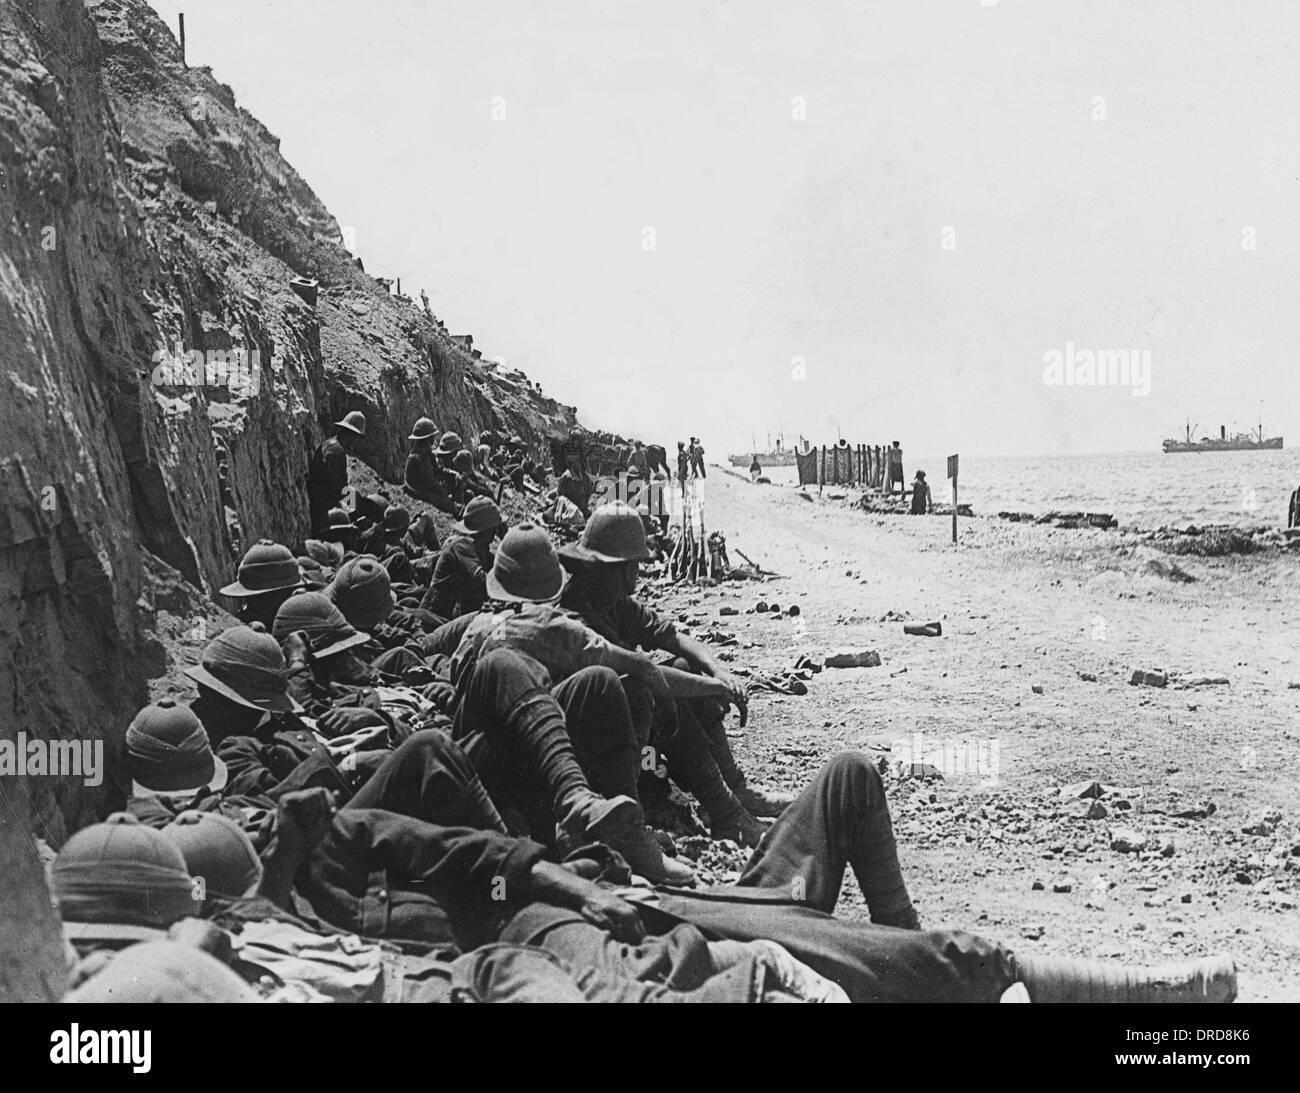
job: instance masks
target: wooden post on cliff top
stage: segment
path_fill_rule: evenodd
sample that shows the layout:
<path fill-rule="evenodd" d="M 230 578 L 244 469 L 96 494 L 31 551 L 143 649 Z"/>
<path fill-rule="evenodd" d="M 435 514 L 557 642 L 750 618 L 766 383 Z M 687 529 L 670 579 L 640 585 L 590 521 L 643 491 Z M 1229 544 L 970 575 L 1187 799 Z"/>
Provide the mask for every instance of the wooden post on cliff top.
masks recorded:
<path fill-rule="evenodd" d="M 952 543 L 957 544 L 957 517 L 958 495 L 958 454 L 949 455 L 947 462 L 947 472 L 952 481 Z"/>
<path fill-rule="evenodd" d="M 179 43 L 182 63 L 186 65 L 186 43 L 185 20 L 184 13 L 178 13 L 179 35 Z"/>

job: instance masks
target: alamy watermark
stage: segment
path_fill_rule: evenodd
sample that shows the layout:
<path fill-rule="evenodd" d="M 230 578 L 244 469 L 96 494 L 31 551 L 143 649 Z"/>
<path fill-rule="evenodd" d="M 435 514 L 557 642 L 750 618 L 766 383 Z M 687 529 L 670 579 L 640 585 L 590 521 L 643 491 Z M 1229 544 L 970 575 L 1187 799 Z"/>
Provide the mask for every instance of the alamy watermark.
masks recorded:
<path fill-rule="evenodd" d="M 88 788 L 102 785 L 104 772 L 104 740 L 69 739 L 59 740 L 29 739 L 25 732 L 19 730 L 16 740 L 0 739 L 0 776 L 6 775 L 19 777 L 42 776 L 66 778 L 80 777 Z"/>
<path fill-rule="evenodd" d="M 1043 355 L 1044 364 L 1043 381 L 1046 386 L 1095 386 L 1130 387 L 1132 397 L 1145 397 L 1151 393 L 1151 350 L 1123 350 L 1105 349 L 1095 351 L 1076 347 L 1072 341 L 1067 341 L 1064 353 L 1056 349 L 1047 350 Z"/>
<path fill-rule="evenodd" d="M 151 1030 L 122 1029 L 116 1030 L 83 1028 L 77 1023 L 71 1023 L 68 1029 L 58 1029 L 51 1033 L 49 1059 L 52 1064 L 95 1064 L 130 1065 L 134 1073 L 145 1074 L 151 1071 Z"/>
<path fill-rule="evenodd" d="M 702 518 L 704 503 L 704 480 L 688 479 L 685 484 L 662 479 L 645 480 L 638 477 L 629 477 L 625 471 L 615 476 L 604 476 L 597 479 L 593 492 L 596 505 L 621 502 L 652 518 L 667 517 L 676 520 L 688 519 L 697 522 Z"/>
<path fill-rule="evenodd" d="M 910 739 L 896 739 L 891 746 L 891 754 L 896 770 L 900 773 L 917 773 L 912 768 L 930 765 L 948 779 L 964 776 L 978 777 L 987 782 L 996 782 L 1000 774 L 1000 739 L 959 739 L 927 740 L 921 732 L 914 732 Z"/>
<path fill-rule="evenodd" d="M 234 394 L 256 395 L 260 388 L 261 372 L 259 351 L 242 349 L 206 350 L 191 349 L 187 351 L 178 343 L 174 351 L 160 349 L 153 354 L 152 382 L 157 386 L 225 386 Z"/>

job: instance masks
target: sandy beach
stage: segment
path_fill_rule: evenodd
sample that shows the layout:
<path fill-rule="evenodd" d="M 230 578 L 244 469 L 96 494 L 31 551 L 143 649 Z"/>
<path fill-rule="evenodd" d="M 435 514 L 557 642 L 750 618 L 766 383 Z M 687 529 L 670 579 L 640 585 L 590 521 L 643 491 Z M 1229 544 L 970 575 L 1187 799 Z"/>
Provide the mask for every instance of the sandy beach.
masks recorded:
<path fill-rule="evenodd" d="M 1228 951 L 1238 960 L 1242 1001 L 1300 1001 L 1300 830 L 1293 810 L 1300 680 L 1290 626 L 1300 605 L 1300 559 L 1282 551 L 1246 557 L 1173 559 L 1117 531 L 1066 530 L 980 518 L 961 520 L 959 546 L 951 545 L 949 518 L 870 516 L 841 502 L 806 500 L 795 489 L 754 485 L 711 467 L 705 500 L 708 526 L 725 531 L 734 565 L 738 549 L 779 577 L 700 588 L 651 586 L 651 597 L 697 632 L 712 628 L 735 636 L 733 668 L 763 674 L 789 668 L 803 651 L 819 660 L 838 649 L 879 651 L 880 668 L 825 669 L 808 680 L 806 696 L 755 692 L 746 729 L 729 722 L 734 747 L 753 778 L 794 788 L 839 748 L 867 749 L 889 761 L 920 732 L 923 752 L 950 744 L 944 779 L 887 776 L 903 866 L 923 923 L 967 928 L 1038 952 L 1155 963 Z M 1062 799 L 1062 787 L 1094 781 L 1103 787 L 1098 802 Z M 1146 565 L 1151 558 L 1175 561 L 1196 580 L 1183 584 Z M 1166 688 L 1129 684 L 1134 669 L 1168 671 Z M 906 636 L 904 622 L 942 621 L 941 638 Z M 800 607 L 798 618 L 753 611 L 759 600 Z M 866 914 L 852 884 L 841 897 L 840 914 Z M 982 747 L 983 767 L 960 761 L 964 743 Z"/>

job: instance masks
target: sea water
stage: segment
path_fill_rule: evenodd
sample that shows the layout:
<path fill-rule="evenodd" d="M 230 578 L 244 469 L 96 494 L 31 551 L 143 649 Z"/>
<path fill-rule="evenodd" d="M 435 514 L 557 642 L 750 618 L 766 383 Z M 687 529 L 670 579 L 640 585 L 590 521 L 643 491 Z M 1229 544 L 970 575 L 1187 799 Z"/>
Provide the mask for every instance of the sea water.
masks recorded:
<path fill-rule="evenodd" d="M 1111 513 L 1123 524 L 1142 528 L 1215 524 L 1285 527 L 1290 494 L 1300 486 L 1300 449 L 1273 451 L 1168 454 L 1157 452 L 1011 457 L 984 457 L 963 454 L 960 461 L 959 500 L 972 506 L 977 516 L 991 516 L 1000 511 L 1030 512 L 1038 516 L 1053 510 Z M 945 477 L 946 457 L 913 457 L 904 449 L 904 474 L 909 487 L 917 469 L 925 470 L 935 502 L 949 502 L 952 486 Z M 796 467 L 771 467 L 763 470 L 774 484 L 791 485 L 798 481 Z"/>

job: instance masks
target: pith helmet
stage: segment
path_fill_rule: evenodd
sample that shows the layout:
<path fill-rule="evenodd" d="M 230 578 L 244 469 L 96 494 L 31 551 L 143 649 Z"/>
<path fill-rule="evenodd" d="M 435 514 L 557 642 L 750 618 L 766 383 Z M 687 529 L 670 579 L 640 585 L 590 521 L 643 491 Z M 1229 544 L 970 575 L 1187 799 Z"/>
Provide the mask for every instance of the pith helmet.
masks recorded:
<path fill-rule="evenodd" d="M 293 711 L 299 708 L 287 693 L 285 677 L 285 660 L 279 645 L 259 622 L 250 626 L 233 627 L 214 638 L 204 649 L 199 665 L 185 669 L 185 674 L 225 697 L 243 706 L 270 711 Z"/>
<path fill-rule="evenodd" d="M 290 597 L 278 610 L 272 629 L 273 638 L 282 642 L 291 634 L 300 631 L 306 633 L 313 657 L 320 659 L 335 655 L 369 641 L 369 634 L 357 631 L 348 621 L 341 611 L 325 594 L 317 592 L 303 592 Z"/>
<path fill-rule="evenodd" d="M 69 938 L 143 939 L 155 937 L 175 920 L 198 913 L 192 882 L 181 851 L 160 832 L 141 824 L 131 813 L 115 813 L 102 822 L 79 830 L 63 846 L 50 869 L 52 894 Z"/>
<path fill-rule="evenodd" d="M 563 590 L 565 579 L 556 550 L 543 527 L 526 521 L 514 527 L 508 532 L 496 553 L 493 567 L 486 580 L 488 596 L 502 601 L 546 603 L 555 601 Z"/>
<path fill-rule="evenodd" d="M 366 420 L 364 414 L 360 411 L 351 411 L 340 421 L 335 423 L 336 427 L 346 429 L 359 436 L 364 436 L 366 432 Z"/>
<path fill-rule="evenodd" d="M 334 531 L 341 531 L 356 530 L 356 526 L 352 521 L 347 512 L 341 508 L 331 508 L 328 514 L 329 526 L 329 530 Z"/>
<path fill-rule="evenodd" d="M 637 510 L 623 502 L 613 502 L 600 506 L 592 512 L 578 542 L 564 547 L 562 552 L 565 556 L 580 560 L 613 563 L 648 559 L 651 555 L 646 543 L 644 523 Z"/>
<path fill-rule="evenodd" d="M 407 437 L 409 441 L 432 440 L 437 434 L 437 426 L 430 418 L 422 417 L 416 421 L 411 434 Z"/>
<path fill-rule="evenodd" d="M 453 525 L 453 530 L 461 534 L 470 535 L 493 528 L 499 528 L 503 522 L 499 508 L 491 499 L 481 496 L 476 496 L 468 502 L 463 511 L 462 519 Z"/>
<path fill-rule="evenodd" d="M 250 894 L 260 882 L 264 869 L 249 837 L 235 821 L 219 813 L 188 810 L 179 814 L 172 823 L 162 829 L 162 834 L 182 853 L 190 877 L 202 880 L 205 892 L 232 898 L 241 898 Z"/>
<path fill-rule="evenodd" d="M 387 506 L 384 512 L 382 523 L 385 530 L 396 533 L 400 533 L 406 531 L 410 523 L 410 515 L 408 510 L 402 506 L 394 504 Z"/>
<path fill-rule="evenodd" d="M 136 796 L 153 796 L 222 789 L 227 781 L 226 765 L 213 754 L 207 733 L 202 723 L 189 707 L 168 698 L 140 710 L 127 729 L 125 736 L 127 771 L 133 781 L 132 793 Z"/>
<path fill-rule="evenodd" d="M 238 598 L 255 596 L 263 593 L 297 587 L 303 583 L 295 557 L 287 547 L 267 539 L 262 539 L 248 549 L 237 569 L 237 581 L 219 589 L 222 595 Z"/>
<path fill-rule="evenodd" d="M 395 597 L 391 590 L 391 580 L 384 566 L 374 557 L 364 555 L 345 562 L 338 570 L 326 593 L 353 626 L 367 632 L 387 619 L 395 604 Z"/>

